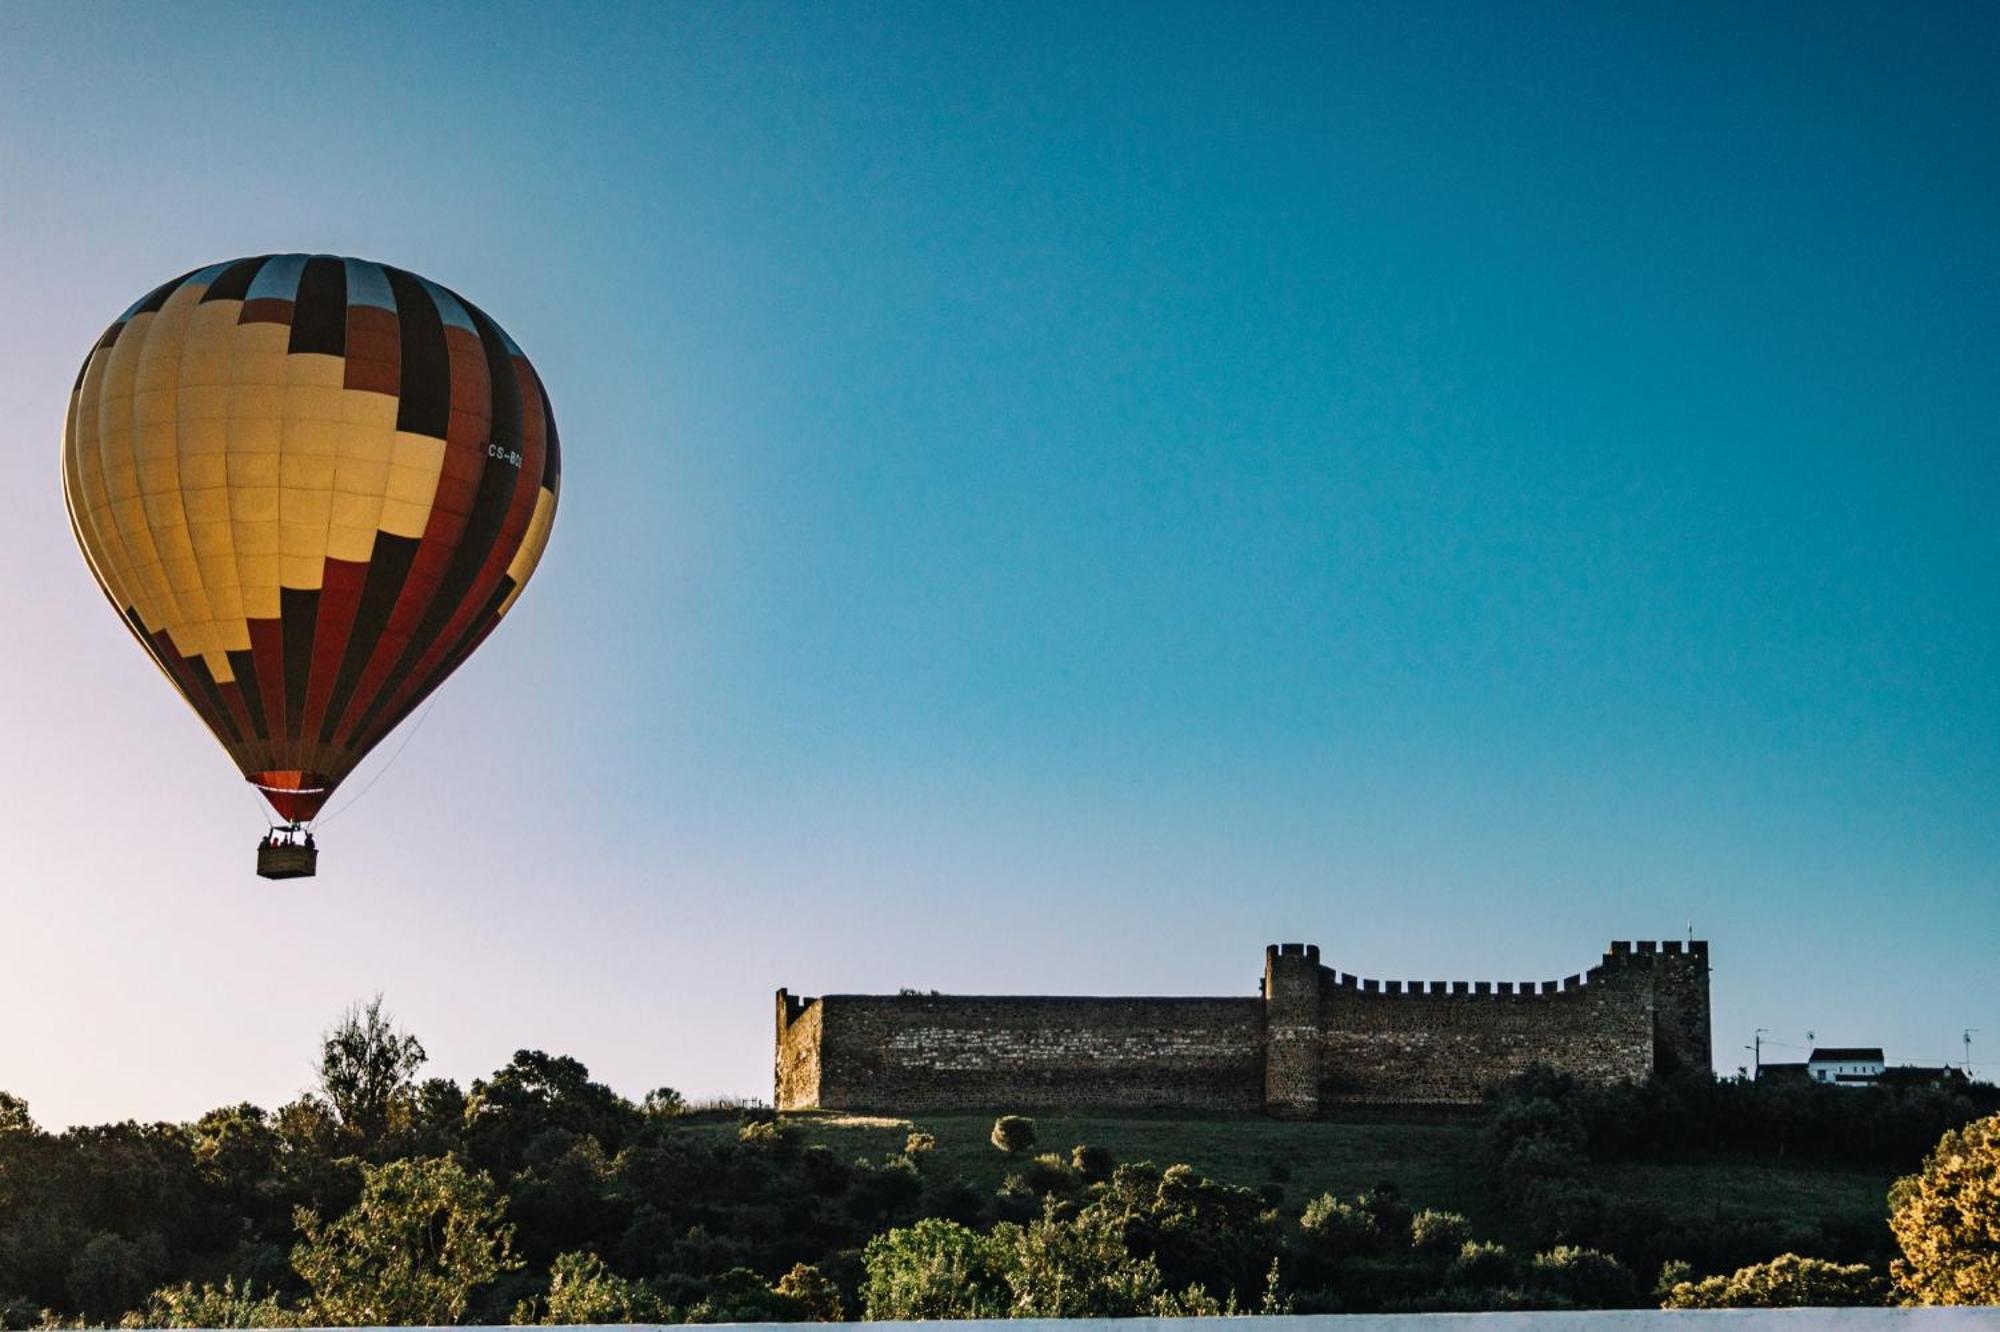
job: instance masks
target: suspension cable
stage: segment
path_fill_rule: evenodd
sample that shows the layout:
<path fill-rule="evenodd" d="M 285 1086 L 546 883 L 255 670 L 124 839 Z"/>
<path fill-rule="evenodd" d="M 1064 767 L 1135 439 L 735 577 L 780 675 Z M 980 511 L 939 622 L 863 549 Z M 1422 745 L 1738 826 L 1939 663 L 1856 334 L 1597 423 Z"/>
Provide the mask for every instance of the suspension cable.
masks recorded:
<path fill-rule="evenodd" d="M 349 810 L 365 796 L 396 762 L 428 718 L 437 701 L 434 695 L 391 756 L 371 777 L 363 787 L 329 814 L 321 818 L 306 821 L 309 826 L 316 829 Z"/>

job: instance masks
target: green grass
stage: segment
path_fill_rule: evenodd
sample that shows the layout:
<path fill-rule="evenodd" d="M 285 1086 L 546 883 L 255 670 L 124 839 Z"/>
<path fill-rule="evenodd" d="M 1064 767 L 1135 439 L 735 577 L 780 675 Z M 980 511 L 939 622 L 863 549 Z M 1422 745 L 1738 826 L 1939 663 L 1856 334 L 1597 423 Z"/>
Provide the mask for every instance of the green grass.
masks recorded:
<path fill-rule="evenodd" d="M 1148 1160 L 1163 1166 L 1184 1162 L 1219 1182 L 1258 1187 L 1283 1175 L 1286 1209 L 1295 1212 L 1322 1192 L 1355 1195 L 1384 1180 L 1393 1181 L 1412 1205 L 1460 1211 L 1485 1233 L 1504 1233 L 1506 1216 L 1486 1194 L 1477 1166 L 1477 1126 L 1464 1122 L 1366 1123 L 1289 1123 L 1260 1119 L 1169 1119 L 1036 1115 L 1037 1143 L 1028 1155 L 1054 1151 L 1065 1157 L 1079 1142 L 1105 1147 L 1121 1162 Z M 876 1156 L 901 1150 L 911 1130 L 929 1131 L 937 1138 L 936 1161 L 983 1191 L 993 1191 L 1019 1164 L 989 1144 L 993 1114 L 917 1114 L 905 1120 L 814 1111 L 785 1117 L 806 1143 L 825 1143 L 844 1155 Z"/>
<path fill-rule="evenodd" d="M 1609 1192 L 1650 1202 L 1678 1219 L 1699 1220 L 1729 1217 L 1767 1217 L 1809 1223 L 1828 1217 L 1868 1220 L 1886 1217 L 1891 1176 L 1825 1167 L 1785 1166 L 1745 1161 L 1722 1160 L 1689 1164 L 1606 1164 L 1593 1169 L 1593 1179 Z"/>

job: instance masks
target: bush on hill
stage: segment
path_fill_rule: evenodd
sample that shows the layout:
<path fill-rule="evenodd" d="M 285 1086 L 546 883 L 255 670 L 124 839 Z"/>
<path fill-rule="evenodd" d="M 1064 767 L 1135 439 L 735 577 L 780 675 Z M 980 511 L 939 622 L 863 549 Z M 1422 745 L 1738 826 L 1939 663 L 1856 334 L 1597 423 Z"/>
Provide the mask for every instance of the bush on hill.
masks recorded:
<path fill-rule="evenodd" d="M 1962 1305 L 2000 1305 L 2000 1115 L 1993 1115 L 1944 1134 L 1916 1174 L 1900 1179 L 1891 1192 L 1891 1227 L 1903 1254 L 1892 1266 L 1896 1283 L 1901 1292 L 1919 1304 Z"/>
<path fill-rule="evenodd" d="M 1010 1155 L 1016 1155 L 1032 1147 L 1036 1140 L 1036 1128 L 1033 1119 L 1018 1115 L 1004 1115 L 995 1120 L 991 1134 L 991 1142 L 998 1149 Z"/>
<path fill-rule="evenodd" d="M 1787 1253 L 1765 1263 L 1746 1266 L 1729 1275 L 1676 1283 L 1661 1302 L 1666 1309 L 1817 1307 L 1881 1304 L 1886 1286 L 1879 1273 L 1864 1264 L 1843 1265 Z"/>

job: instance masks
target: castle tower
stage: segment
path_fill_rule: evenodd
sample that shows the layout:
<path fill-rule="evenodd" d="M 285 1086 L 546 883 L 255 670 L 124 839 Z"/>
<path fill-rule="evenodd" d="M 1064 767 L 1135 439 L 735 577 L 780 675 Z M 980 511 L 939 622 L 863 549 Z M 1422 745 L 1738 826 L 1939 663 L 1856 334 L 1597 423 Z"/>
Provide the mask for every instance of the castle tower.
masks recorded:
<path fill-rule="evenodd" d="M 1712 1072 L 1712 1044 L 1707 941 L 1639 941 L 1613 941 L 1599 966 L 1590 973 L 1602 983 L 1631 986 L 1646 997 L 1652 1037 L 1648 1068 L 1661 1073 L 1691 1071 L 1706 1076 Z"/>
<path fill-rule="evenodd" d="M 1320 1013 L 1321 955 L 1317 945 L 1288 944 L 1267 946 L 1264 985 L 1266 1054 L 1265 1065 L 1265 1110 L 1275 1118 L 1310 1119 L 1318 1113 L 1322 1053 Z"/>
<path fill-rule="evenodd" d="M 1655 964 L 1654 997 L 1655 1039 L 1654 1067 L 1661 1072 L 1690 1071 L 1706 1076 L 1712 1072 L 1712 1044 L 1709 981 L 1709 946 L 1706 940 L 1691 940 L 1684 947 L 1677 940 L 1661 943 L 1661 953 Z"/>

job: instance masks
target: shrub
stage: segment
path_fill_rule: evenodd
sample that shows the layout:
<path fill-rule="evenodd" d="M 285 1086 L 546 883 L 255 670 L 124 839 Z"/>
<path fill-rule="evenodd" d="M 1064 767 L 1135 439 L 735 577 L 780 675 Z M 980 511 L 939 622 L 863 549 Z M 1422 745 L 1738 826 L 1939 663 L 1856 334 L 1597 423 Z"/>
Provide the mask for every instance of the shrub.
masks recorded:
<path fill-rule="evenodd" d="M 1944 1134 L 1917 1174 L 1898 1180 L 1890 1193 L 1891 1228 L 1903 1255 L 1892 1267 L 1898 1289 L 1919 1304 L 1962 1305 L 2000 1304 L 2000 1115 L 1993 1115 Z"/>
<path fill-rule="evenodd" d="M 1673 1259 L 1662 1263 L 1651 1292 L 1653 1298 L 1661 1302 L 1662 1308 L 1676 1286 L 1694 1280 L 1692 1265 L 1685 1260 Z"/>
<path fill-rule="evenodd" d="M 665 1323 L 677 1321 L 674 1311 L 645 1284 L 627 1280 L 610 1271 L 601 1257 L 593 1253 L 573 1252 L 559 1255 L 551 1266 L 546 1301 L 525 1300 L 516 1305 L 511 1320 L 515 1325 L 538 1324 L 560 1325 Z"/>
<path fill-rule="evenodd" d="M 1008 1174 L 992 1196 L 991 1215 L 998 1221 L 1025 1224 L 1041 1213 L 1042 1197 L 1030 1189 L 1019 1173 Z"/>
<path fill-rule="evenodd" d="M 1518 1265 L 1512 1254 L 1505 1246 L 1491 1242 L 1471 1240 L 1463 1244 L 1458 1255 L 1452 1262 L 1447 1273 L 1447 1285 L 1475 1289 L 1496 1289 L 1514 1284 L 1518 1276 Z"/>
<path fill-rule="evenodd" d="M 1421 1254 L 1442 1260 L 1456 1256 L 1471 1236 L 1469 1223 L 1463 1215 L 1455 1212 L 1426 1209 L 1415 1214 L 1411 1224 L 1411 1244 Z"/>
<path fill-rule="evenodd" d="M 907 1211 L 924 1193 L 924 1181 L 914 1161 L 906 1156 L 885 1157 L 878 1166 L 870 1166 L 865 1162 L 857 1162 L 843 1206 L 848 1214 L 873 1226 L 899 1219 L 907 1219 Z"/>
<path fill-rule="evenodd" d="M 907 1135 L 904 1151 L 906 1155 L 914 1157 L 934 1151 L 936 1147 L 936 1138 L 932 1133 L 921 1131 L 914 1131 Z"/>
<path fill-rule="evenodd" d="M 1562 1246 L 1535 1256 L 1530 1262 L 1529 1283 L 1579 1308 L 1596 1309 L 1637 1307 L 1640 1302 L 1640 1287 L 1637 1275 L 1611 1255 L 1596 1250 L 1569 1246 Z"/>
<path fill-rule="evenodd" d="M 754 1269 L 739 1266 L 706 1280 L 707 1292 L 686 1309 L 685 1321 L 692 1324 L 729 1324 L 795 1322 L 805 1318 L 804 1309 L 800 1301 L 775 1289 Z"/>
<path fill-rule="evenodd" d="M 1151 1259 L 1135 1259 L 1125 1245 L 1123 1220 L 1104 1209 L 1090 1208 L 1068 1220 L 1060 1220 L 1052 1207 L 1026 1226 L 1001 1225 L 993 1231 L 1012 1298 L 1009 1312 L 1012 1317 L 1067 1318 L 1120 1318 L 1159 1313 L 1163 1290 L 1159 1266 Z M 1207 1300 L 1199 1299 L 1196 1307 L 1207 1308 Z"/>
<path fill-rule="evenodd" d="M 1075 1169 L 1057 1154 L 1045 1153 L 1028 1162 L 1021 1171 L 1010 1179 L 1018 1180 L 1022 1187 L 1039 1196 L 1054 1194 L 1069 1194 L 1077 1191 L 1081 1183 L 1081 1178 Z"/>
<path fill-rule="evenodd" d="M 1713 1276 L 1697 1282 L 1684 1281 L 1672 1287 L 1661 1307 L 1675 1309 L 1727 1308 L 1833 1307 L 1882 1304 L 1884 1292 L 1881 1276 L 1864 1264 L 1842 1265 L 1788 1253 L 1764 1263 L 1746 1266 L 1727 1276 Z"/>
<path fill-rule="evenodd" d="M 1011 1155 L 1025 1151 L 1032 1147 L 1036 1140 L 1036 1128 L 1033 1119 L 1016 1115 L 1004 1115 L 995 1120 L 989 1139 L 996 1148 Z"/>
<path fill-rule="evenodd" d="M 1392 1182 L 1380 1181 L 1358 1200 L 1360 1207 L 1369 1217 L 1377 1233 L 1385 1244 L 1399 1246 L 1409 1241 L 1413 1216 L 1412 1210 L 1402 1198 L 1400 1191 Z"/>
<path fill-rule="evenodd" d="M 155 1290 L 142 1309 L 126 1314 L 119 1325 L 124 1328 L 206 1328 L 223 1329 L 282 1328 L 301 1326 L 300 1312 L 285 1307 L 269 1296 L 258 1297 L 249 1282 L 240 1287 L 227 1279 L 221 1287 L 205 1284 L 198 1288 L 190 1283 Z M 0 1328 L 17 1326 L 0 1320 Z"/>
<path fill-rule="evenodd" d="M 1010 1298 L 989 1238 L 959 1223 L 929 1217 L 909 1227 L 892 1229 L 869 1241 L 862 1255 L 865 1274 L 861 1294 L 864 1316 L 870 1320 L 897 1320 L 1004 1317 Z"/>
<path fill-rule="evenodd" d="M 1320 1196 L 1308 1204 L 1301 1217 L 1300 1226 L 1312 1251 L 1321 1258 L 1336 1263 L 1349 1258 L 1376 1252 L 1381 1246 L 1382 1237 L 1373 1219 L 1361 1206 L 1338 1199 L 1329 1193 Z"/>
<path fill-rule="evenodd" d="M 808 1187 L 818 1196 L 828 1198 L 839 1197 L 848 1190 L 855 1168 L 835 1154 L 832 1149 L 822 1144 L 814 1144 L 807 1147 L 799 1156 L 800 1171 Z"/>
<path fill-rule="evenodd" d="M 1070 1165 L 1086 1183 L 1103 1183 L 1110 1179 L 1116 1163 L 1111 1151 L 1104 1147 L 1079 1144 L 1072 1149 Z"/>
<path fill-rule="evenodd" d="M 774 1286 L 774 1293 L 796 1303 L 805 1321 L 824 1322 L 844 1321 L 845 1313 L 838 1284 L 814 1266 L 801 1263 L 794 1265 Z"/>
<path fill-rule="evenodd" d="M 737 1138 L 739 1143 L 748 1146 L 772 1148 L 782 1147 L 788 1142 L 789 1136 L 785 1126 L 774 1118 L 766 1119 L 749 1119 L 739 1127 Z"/>

